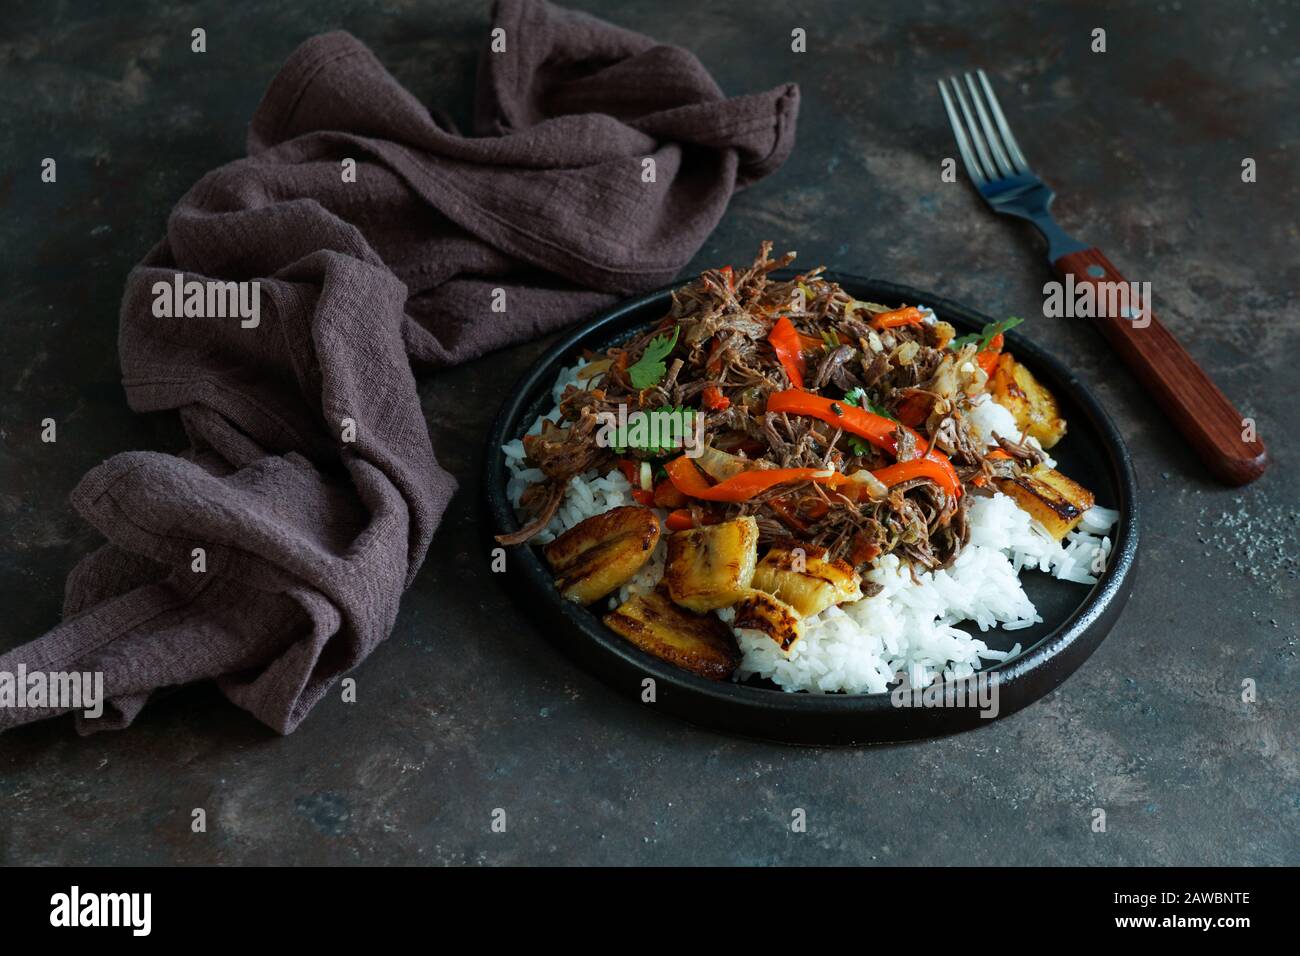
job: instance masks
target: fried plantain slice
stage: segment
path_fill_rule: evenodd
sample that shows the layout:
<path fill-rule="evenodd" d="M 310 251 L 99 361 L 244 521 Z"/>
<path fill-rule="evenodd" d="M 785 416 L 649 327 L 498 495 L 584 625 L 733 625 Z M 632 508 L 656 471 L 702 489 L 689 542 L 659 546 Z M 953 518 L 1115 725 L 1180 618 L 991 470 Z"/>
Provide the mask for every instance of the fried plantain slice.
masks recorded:
<path fill-rule="evenodd" d="M 566 599 L 585 605 L 604 597 L 627 581 L 649 560 L 660 537 L 660 525 L 657 517 L 649 508 L 625 505 L 588 518 L 543 547 L 543 553 L 556 575 L 556 585 Z"/>

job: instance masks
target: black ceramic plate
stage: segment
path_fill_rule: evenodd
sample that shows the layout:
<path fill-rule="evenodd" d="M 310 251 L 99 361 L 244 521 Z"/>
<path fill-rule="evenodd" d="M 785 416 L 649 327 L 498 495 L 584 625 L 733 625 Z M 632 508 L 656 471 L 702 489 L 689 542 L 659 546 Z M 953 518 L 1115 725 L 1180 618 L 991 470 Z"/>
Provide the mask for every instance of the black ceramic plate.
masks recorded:
<path fill-rule="evenodd" d="M 803 744 L 865 744 L 922 738 L 970 729 L 989 721 L 972 707 L 897 707 L 889 694 L 860 695 L 788 693 L 760 679 L 748 683 L 714 682 L 692 675 L 645 653 L 602 625 L 603 601 L 587 609 L 562 600 L 536 547 L 512 548 L 507 561 L 507 587 L 525 603 L 551 639 L 640 707 L 645 678 L 654 678 L 656 706 L 694 722 L 742 735 Z M 1056 395 L 1068 424 L 1068 435 L 1051 451 L 1061 470 L 1095 493 L 1097 502 L 1121 512 L 1109 565 L 1098 583 L 1089 588 L 1027 569 L 1020 579 L 1045 622 L 1013 633 L 996 630 L 980 635 L 990 647 L 1006 650 L 1020 642 L 1022 653 L 985 671 L 998 673 L 998 716 L 1005 716 L 1030 704 L 1060 684 L 1095 650 L 1118 618 L 1132 585 L 1138 539 L 1137 494 L 1129 453 L 1110 418 L 1068 368 L 1014 332 L 1006 345 Z M 517 530 L 519 524 L 505 495 L 507 475 L 500 446 L 519 436 L 553 405 L 549 392 L 561 368 L 572 365 L 581 349 L 602 350 L 659 320 L 669 308 L 669 290 L 662 290 L 621 305 L 564 336 L 514 388 L 494 424 L 488 440 L 485 491 L 493 534 Z M 976 331 L 992 319 L 934 294 L 890 283 L 844 275 L 828 275 L 857 298 L 891 305 L 924 303 L 961 331 Z"/>

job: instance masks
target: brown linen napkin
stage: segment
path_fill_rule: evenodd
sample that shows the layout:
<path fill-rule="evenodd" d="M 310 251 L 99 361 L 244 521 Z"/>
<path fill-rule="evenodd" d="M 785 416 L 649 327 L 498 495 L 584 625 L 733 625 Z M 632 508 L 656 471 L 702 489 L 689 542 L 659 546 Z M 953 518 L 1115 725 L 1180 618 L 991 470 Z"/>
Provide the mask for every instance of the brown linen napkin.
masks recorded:
<path fill-rule="evenodd" d="M 72 493 L 72 503 L 109 541 L 75 568 L 68 581 L 64 622 L 38 640 L 0 656 L 0 671 L 102 672 L 109 704 L 99 720 L 77 719 L 80 732 L 128 725 L 154 689 L 212 677 L 230 700 L 281 733 L 290 733 L 331 686 L 387 636 L 456 484 L 434 459 L 410 361 L 448 366 L 553 330 L 626 295 L 668 283 L 703 243 L 734 192 L 780 167 L 792 148 L 799 97 L 794 85 L 727 100 L 692 54 L 537 0 L 500 0 L 492 24 L 504 30 L 505 50 L 482 55 L 473 138 L 447 131 L 353 36 L 334 32 L 304 42 L 276 76 L 251 122 L 248 156 L 205 175 L 172 212 L 165 237 L 129 276 L 120 314 L 120 354 L 128 402 L 135 411 L 178 410 L 192 446 L 179 456 L 150 452 L 121 453 L 91 471 Z M 260 322 L 246 329 L 238 318 L 157 318 L 153 287 L 180 272 L 186 280 L 260 281 Z M 0 707 L 0 729 L 61 712 Z M 493 289 L 504 289 L 506 311 L 492 311 Z M 642 178 L 644 158 L 655 160 L 655 182 Z M 195 548 L 205 551 L 206 571 L 193 571 Z M 355 182 L 344 182 L 342 165 L 355 159 Z M 343 441 L 346 419 L 355 422 L 355 441 Z"/>

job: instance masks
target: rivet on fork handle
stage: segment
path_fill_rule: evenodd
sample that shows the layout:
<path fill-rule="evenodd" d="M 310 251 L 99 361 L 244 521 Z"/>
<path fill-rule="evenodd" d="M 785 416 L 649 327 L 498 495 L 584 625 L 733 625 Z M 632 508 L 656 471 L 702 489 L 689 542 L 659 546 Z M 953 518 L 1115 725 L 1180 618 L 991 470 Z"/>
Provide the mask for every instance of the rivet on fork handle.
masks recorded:
<path fill-rule="evenodd" d="M 1156 319 L 1149 302 L 1142 302 L 1141 321 L 1134 321 L 1134 316 L 1102 315 L 1095 320 L 1109 341 L 1205 463 L 1221 481 L 1240 486 L 1256 479 L 1267 469 L 1267 451 L 1245 419 L 1171 333 Z M 1094 248 L 1061 256 L 1052 264 L 1062 277 L 1073 276 L 1075 286 L 1128 282 L 1099 250 Z M 1099 294 L 1095 301 L 1105 301 Z"/>

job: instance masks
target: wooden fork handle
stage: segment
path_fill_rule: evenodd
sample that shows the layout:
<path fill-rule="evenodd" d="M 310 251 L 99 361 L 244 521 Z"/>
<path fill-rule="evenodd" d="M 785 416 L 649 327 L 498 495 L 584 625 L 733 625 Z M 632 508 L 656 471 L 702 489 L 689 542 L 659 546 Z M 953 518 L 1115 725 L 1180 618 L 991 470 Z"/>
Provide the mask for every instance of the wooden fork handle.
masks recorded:
<path fill-rule="evenodd" d="M 1179 342 L 1156 318 L 1149 301 L 1143 301 L 1136 317 L 1103 314 L 1094 319 L 1111 344 L 1215 476 L 1229 485 L 1243 485 L 1257 479 L 1267 467 L 1266 448 L 1255 433 L 1254 423 L 1245 419 Z M 1084 284 L 1129 283 L 1096 247 L 1061 257 L 1052 264 L 1061 277 L 1072 276 L 1076 290 Z M 1099 304 L 1107 300 L 1094 289 L 1095 301 Z M 1096 313 L 1109 311 L 1098 306 Z"/>

